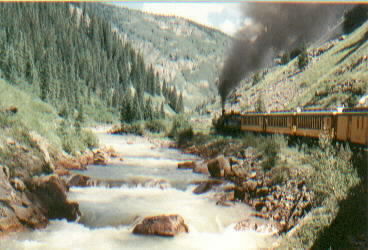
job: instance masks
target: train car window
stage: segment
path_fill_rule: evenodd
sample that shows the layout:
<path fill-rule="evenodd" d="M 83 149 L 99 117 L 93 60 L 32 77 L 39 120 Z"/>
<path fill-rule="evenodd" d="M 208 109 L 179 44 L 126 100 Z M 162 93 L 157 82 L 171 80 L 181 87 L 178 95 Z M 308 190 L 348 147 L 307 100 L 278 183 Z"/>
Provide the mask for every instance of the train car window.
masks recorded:
<path fill-rule="evenodd" d="M 364 126 L 364 117 L 361 117 L 361 127 L 363 130 Z"/>
<path fill-rule="evenodd" d="M 357 117 L 356 120 L 357 125 L 357 129 L 359 129 L 359 117 Z"/>
<path fill-rule="evenodd" d="M 364 127 L 364 122 L 365 118 L 363 116 L 362 118 L 362 129 L 364 129 L 365 125 Z"/>

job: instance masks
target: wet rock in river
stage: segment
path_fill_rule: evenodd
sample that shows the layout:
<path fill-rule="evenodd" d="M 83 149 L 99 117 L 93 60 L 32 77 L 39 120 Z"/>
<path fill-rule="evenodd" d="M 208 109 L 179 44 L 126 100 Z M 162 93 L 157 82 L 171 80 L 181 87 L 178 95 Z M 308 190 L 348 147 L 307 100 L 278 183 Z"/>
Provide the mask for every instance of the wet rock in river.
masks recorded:
<path fill-rule="evenodd" d="M 68 191 L 68 187 L 65 181 L 64 181 L 56 175 L 50 175 L 48 176 L 34 177 L 26 182 L 26 186 L 30 192 L 31 199 L 34 204 L 39 204 L 47 218 L 52 219 L 58 219 L 65 218 L 69 221 L 73 221 L 77 219 L 80 214 L 79 207 L 77 203 L 67 201 L 66 191 Z"/>
<path fill-rule="evenodd" d="M 178 169 L 194 169 L 196 165 L 194 161 L 188 161 L 186 162 L 178 163 Z"/>
<path fill-rule="evenodd" d="M 184 219 L 179 215 L 176 214 L 172 215 L 162 215 L 150 217 L 146 217 L 140 224 L 136 225 L 133 230 L 133 234 L 153 235 L 164 236 L 168 236 L 173 237 L 179 233 L 188 232 L 188 226 L 184 223 Z"/>
<path fill-rule="evenodd" d="M 109 158 L 107 153 L 101 150 L 98 150 L 93 153 L 93 162 L 94 164 L 103 165 L 107 165 Z"/>
<path fill-rule="evenodd" d="M 198 194 L 202 194 L 207 192 L 211 190 L 213 186 L 215 186 L 219 185 L 223 183 L 223 181 L 213 180 L 206 180 L 208 181 L 201 182 L 193 191 L 193 193 Z"/>
<path fill-rule="evenodd" d="M 223 156 L 220 156 L 216 158 L 211 160 L 207 163 L 208 170 L 211 176 L 214 177 L 220 178 L 226 176 L 231 176 L 232 174 L 231 168 L 228 160 Z"/>
<path fill-rule="evenodd" d="M 67 181 L 67 183 L 70 187 L 71 186 L 85 187 L 90 185 L 89 181 L 90 179 L 90 177 L 78 174 L 74 174 L 76 175 L 72 175 Z"/>
<path fill-rule="evenodd" d="M 209 175 L 209 172 L 206 164 L 204 163 L 196 163 L 196 164 L 193 170 L 194 173 L 198 173 L 202 174 Z"/>

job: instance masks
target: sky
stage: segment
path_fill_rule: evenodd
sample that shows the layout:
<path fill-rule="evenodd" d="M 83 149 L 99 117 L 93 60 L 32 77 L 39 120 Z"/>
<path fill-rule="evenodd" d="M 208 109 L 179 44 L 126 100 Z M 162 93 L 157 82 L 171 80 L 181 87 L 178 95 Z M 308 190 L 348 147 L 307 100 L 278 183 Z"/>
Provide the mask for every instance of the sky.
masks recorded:
<path fill-rule="evenodd" d="M 248 24 L 250 20 L 242 17 L 239 6 L 242 1 L 218 1 L 208 2 L 204 1 L 192 2 L 187 1 L 175 2 L 167 0 L 163 1 L 131 1 L 114 1 L 113 4 L 135 9 L 156 14 L 180 16 L 210 27 L 216 28 L 230 35 L 234 35 L 239 28 L 245 24 Z M 355 0 L 346 1 L 338 0 L 284 0 L 282 1 L 301 2 L 341 2 L 339 3 L 350 2 L 360 3 L 367 1 Z"/>
<path fill-rule="evenodd" d="M 237 30 L 242 22 L 241 14 L 238 10 L 239 3 L 229 2 L 179 2 L 181 3 L 175 2 L 114 2 L 114 4 L 126 7 L 140 10 L 151 13 L 167 15 L 173 15 L 183 17 L 207 26 L 216 28 L 232 36 Z"/>

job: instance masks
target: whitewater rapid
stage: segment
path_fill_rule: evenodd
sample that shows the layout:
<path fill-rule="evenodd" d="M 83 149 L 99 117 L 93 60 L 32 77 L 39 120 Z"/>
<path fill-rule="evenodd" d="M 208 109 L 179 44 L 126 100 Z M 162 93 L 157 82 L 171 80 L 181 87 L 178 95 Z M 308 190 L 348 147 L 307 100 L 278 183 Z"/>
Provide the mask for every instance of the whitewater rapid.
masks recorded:
<path fill-rule="evenodd" d="M 137 249 L 226 249 L 244 249 L 269 247 L 275 239 L 269 235 L 252 231 L 237 232 L 233 228 L 236 222 L 249 218 L 251 211 L 249 207 L 240 203 L 227 207 L 216 205 L 216 201 L 212 199 L 211 193 L 196 195 L 191 192 L 195 187 L 191 182 L 208 179 L 205 176 L 193 173 L 189 170 L 177 170 L 177 163 L 188 160 L 195 160 L 196 156 L 183 154 L 174 149 L 162 148 L 142 137 L 130 136 L 116 136 L 99 133 L 101 143 L 112 147 L 123 155 L 123 162 L 116 161 L 107 166 L 90 166 L 83 174 L 102 179 L 117 180 L 124 180 L 125 185 L 113 188 L 101 187 L 71 188 L 67 198 L 79 202 L 82 215 L 78 222 L 68 222 L 64 220 L 54 220 L 44 229 L 23 233 L 12 234 L 0 242 L 0 249 Z M 134 227 L 143 217 L 162 214 L 181 214 L 189 228 L 189 234 L 183 233 L 172 238 L 153 236 L 138 236 L 131 233 Z"/>

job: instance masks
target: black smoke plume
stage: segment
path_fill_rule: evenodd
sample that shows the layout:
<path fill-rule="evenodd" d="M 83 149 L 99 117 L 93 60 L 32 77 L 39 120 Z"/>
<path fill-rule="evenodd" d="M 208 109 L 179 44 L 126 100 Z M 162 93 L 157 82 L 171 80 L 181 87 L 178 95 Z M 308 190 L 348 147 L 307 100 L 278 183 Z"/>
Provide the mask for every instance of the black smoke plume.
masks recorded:
<path fill-rule="evenodd" d="M 232 48 L 226 60 L 219 78 L 219 84 L 218 89 L 221 97 L 223 108 L 227 96 L 232 89 L 237 86 L 240 81 L 251 72 L 256 71 L 270 63 L 272 56 L 277 53 L 299 47 L 309 43 L 324 35 L 327 30 L 338 23 L 338 19 L 342 17 L 344 10 L 352 7 L 348 5 L 316 4 L 288 3 L 242 3 L 240 7 L 245 18 L 250 18 L 251 22 L 240 30 L 235 36 Z"/>

